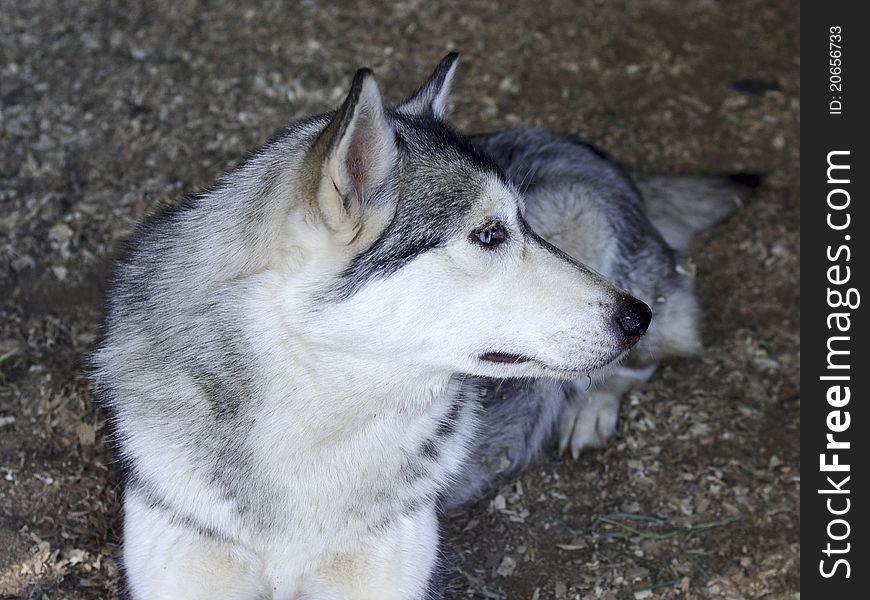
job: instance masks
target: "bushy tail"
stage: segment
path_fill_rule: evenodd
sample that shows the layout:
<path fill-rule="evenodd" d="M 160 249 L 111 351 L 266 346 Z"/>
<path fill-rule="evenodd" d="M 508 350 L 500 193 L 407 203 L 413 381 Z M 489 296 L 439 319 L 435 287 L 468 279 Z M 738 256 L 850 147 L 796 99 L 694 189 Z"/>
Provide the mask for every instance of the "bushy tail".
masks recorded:
<path fill-rule="evenodd" d="M 667 243 L 680 252 L 686 251 L 697 234 L 721 222 L 738 209 L 761 182 L 760 175 L 740 173 L 741 174 L 704 176 L 696 175 L 633 175 L 634 180 L 646 204 L 650 219 Z"/>

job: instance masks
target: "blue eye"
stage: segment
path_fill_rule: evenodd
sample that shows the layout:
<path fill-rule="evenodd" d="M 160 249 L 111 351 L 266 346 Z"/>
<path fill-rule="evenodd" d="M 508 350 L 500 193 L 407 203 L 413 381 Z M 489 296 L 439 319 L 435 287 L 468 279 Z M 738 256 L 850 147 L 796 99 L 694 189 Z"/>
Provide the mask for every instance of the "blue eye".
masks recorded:
<path fill-rule="evenodd" d="M 509 237 L 506 229 L 500 221 L 491 221 L 481 227 L 473 231 L 470 237 L 472 241 L 488 249 L 494 248 L 506 241 Z"/>

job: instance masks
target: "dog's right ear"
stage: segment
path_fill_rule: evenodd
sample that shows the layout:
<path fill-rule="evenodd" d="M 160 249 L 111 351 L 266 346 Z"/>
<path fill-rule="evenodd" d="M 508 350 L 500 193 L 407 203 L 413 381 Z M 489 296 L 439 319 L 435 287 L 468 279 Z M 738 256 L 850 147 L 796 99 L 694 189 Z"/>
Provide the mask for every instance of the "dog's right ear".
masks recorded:
<path fill-rule="evenodd" d="M 411 115 L 425 115 L 442 121 L 447 115 L 448 101 L 452 82 L 457 68 L 459 56 L 457 52 L 452 52 L 445 56 L 425 83 L 407 100 L 397 107 L 397 111 Z"/>
<path fill-rule="evenodd" d="M 320 170 L 316 202 L 326 225 L 336 231 L 356 231 L 360 227 L 367 204 L 378 190 L 387 180 L 396 162 L 397 152 L 394 131 L 387 119 L 381 94 L 371 70 L 361 68 L 356 74 L 346 99 L 315 143 L 313 154 L 320 160 Z"/>

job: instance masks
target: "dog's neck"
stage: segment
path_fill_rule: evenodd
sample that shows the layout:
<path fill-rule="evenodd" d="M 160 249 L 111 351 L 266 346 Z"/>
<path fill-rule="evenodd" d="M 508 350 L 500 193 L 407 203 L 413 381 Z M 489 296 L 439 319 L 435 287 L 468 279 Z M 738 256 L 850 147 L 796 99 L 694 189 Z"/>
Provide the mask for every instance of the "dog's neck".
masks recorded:
<path fill-rule="evenodd" d="M 417 413 L 426 409 L 445 392 L 451 376 L 451 372 L 416 368 L 398 361 L 377 357 L 355 355 L 351 352 L 337 352 L 333 350 L 322 350 L 307 345 L 304 349 L 296 348 L 292 350 L 293 373 L 285 375 L 295 388 L 310 400 L 322 401 L 326 399 L 339 410 L 346 409 L 353 412 L 366 411 L 391 411 Z"/>
<path fill-rule="evenodd" d="M 261 371 L 257 379 L 262 383 L 258 391 L 260 414 L 263 419 L 283 422 L 273 430 L 306 438 L 302 444 L 337 443 L 372 430 L 373 425 L 389 419 L 395 427 L 405 423 L 418 423 L 442 412 L 439 403 L 446 395 L 452 372 L 412 364 L 403 357 L 363 351 L 349 344 L 337 343 L 317 334 L 317 329 L 294 328 L 294 322 L 310 316 L 301 308 L 298 315 L 288 316 L 276 291 L 276 282 L 267 276 L 265 283 L 273 287 L 258 295 L 247 295 L 248 302 L 239 303 L 239 318 L 248 321 L 250 350 L 259 355 L 255 362 Z"/>
<path fill-rule="evenodd" d="M 304 362 L 293 361 L 292 372 L 274 373 L 261 405 L 261 423 L 269 423 L 262 433 L 267 437 L 281 432 L 266 445 L 290 461 L 319 463 L 336 459 L 347 460 L 350 455 L 369 452 L 376 447 L 380 454 L 390 448 L 397 449 L 386 454 L 392 460 L 404 455 L 402 449 L 411 449 L 432 434 L 448 411 L 450 374 L 431 375 L 400 370 L 395 366 L 361 357 L 346 356 L 339 362 L 325 363 L 310 354 Z M 384 465 L 370 465 L 367 461 L 383 463 L 388 459 L 372 456 L 354 456 L 354 462 L 361 471 L 380 472 Z"/>
<path fill-rule="evenodd" d="M 452 372 L 411 367 L 398 361 L 377 357 L 361 356 L 305 344 L 298 340 L 291 342 L 284 341 L 271 356 L 281 356 L 284 360 L 272 360 L 266 363 L 271 372 L 265 374 L 268 385 L 263 391 L 263 399 L 273 417 L 288 420 L 288 426 L 314 436 L 319 441 L 354 436 L 369 427 L 374 420 L 387 418 L 397 424 L 414 422 L 430 413 L 438 415 L 441 411 L 438 406 L 446 395 Z"/>

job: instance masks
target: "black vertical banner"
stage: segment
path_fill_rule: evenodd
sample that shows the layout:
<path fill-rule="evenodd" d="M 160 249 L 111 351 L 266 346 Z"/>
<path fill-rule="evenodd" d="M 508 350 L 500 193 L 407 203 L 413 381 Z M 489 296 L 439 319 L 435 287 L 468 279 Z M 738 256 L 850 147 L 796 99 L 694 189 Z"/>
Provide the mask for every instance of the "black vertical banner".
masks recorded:
<path fill-rule="evenodd" d="M 866 531 L 870 474 L 866 467 L 870 450 L 870 416 L 867 409 L 870 366 L 866 358 L 866 306 L 866 277 L 870 264 L 865 238 L 870 227 L 867 205 L 870 200 L 870 164 L 867 137 L 870 133 L 866 113 L 870 108 L 870 27 L 863 2 L 830 1 L 801 3 L 801 296 L 802 300 L 801 339 L 801 449 L 801 586 L 805 598 L 870 598 L 870 532 Z"/>

